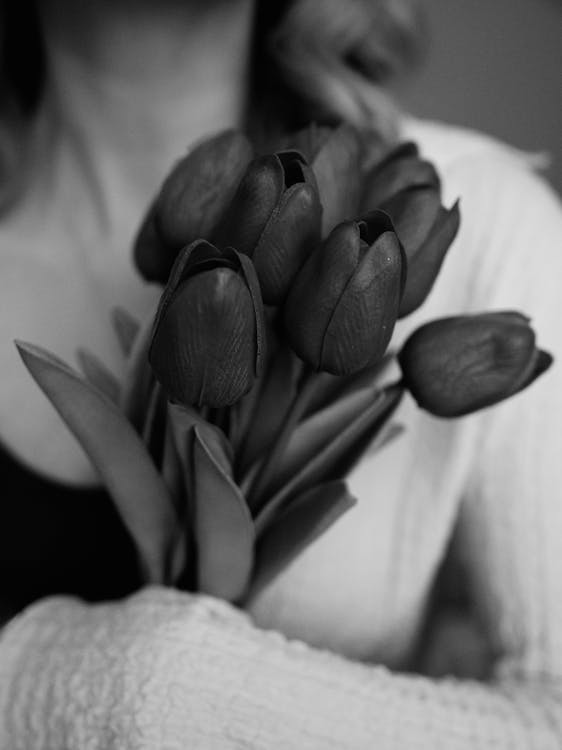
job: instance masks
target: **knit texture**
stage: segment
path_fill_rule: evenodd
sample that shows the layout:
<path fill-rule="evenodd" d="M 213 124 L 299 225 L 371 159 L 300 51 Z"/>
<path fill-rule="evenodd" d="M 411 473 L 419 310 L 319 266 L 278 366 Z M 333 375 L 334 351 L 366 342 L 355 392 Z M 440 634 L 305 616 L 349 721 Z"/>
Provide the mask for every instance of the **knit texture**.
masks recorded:
<path fill-rule="evenodd" d="M 359 503 L 250 605 L 248 615 L 209 598 L 153 588 L 120 603 L 88 606 L 75 600 L 55 598 L 37 603 L 9 624 L 0 638 L 0 747 L 12 750 L 158 750 L 193 749 L 354 749 L 401 750 L 408 748 L 560 750 L 562 744 L 562 348 L 560 280 L 562 276 L 562 213 L 556 196 L 531 172 L 523 157 L 482 136 L 427 123 L 408 122 L 404 134 L 419 141 L 423 152 L 435 161 L 443 179 L 446 206 L 461 196 L 462 228 L 427 304 L 396 329 L 395 346 L 418 324 L 438 316 L 488 309 L 520 309 L 531 316 L 541 346 L 553 352 L 560 362 L 526 392 L 497 407 L 459 421 L 440 421 L 423 414 L 407 399 L 397 415 L 407 432 L 379 454 L 366 456 L 349 480 Z M 488 682 L 409 674 L 436 574 L 441 564 L 455 571 L 453 581 L 469 591 L 472 615 L 485 642 L 482 653 L 495 655 Z M 459 671 L 470 672 L 462 629 L 442 629 L 426 640 L 442 665 L 465 664 Z"/>

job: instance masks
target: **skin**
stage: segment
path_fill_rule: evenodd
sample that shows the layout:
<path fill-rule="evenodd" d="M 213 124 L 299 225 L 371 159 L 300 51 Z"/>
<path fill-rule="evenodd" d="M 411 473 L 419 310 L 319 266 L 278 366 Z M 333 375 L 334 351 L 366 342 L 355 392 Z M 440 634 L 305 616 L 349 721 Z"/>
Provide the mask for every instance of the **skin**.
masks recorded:
<path fill-rule="evenodd" d="M 24 196 L 0 226 L 2 269 L 0 276 L 0 367 L 4 377 L 0 397 L 0 439 L 23 461 L 51 478 L 75 484 L 95 483 L 93 468 L 56 413 L 26 373 L 12 343 L 14 337 L 42 345 L 74 365 L 76 347 L 87 346 L 119 377 L 125 364 L 110 324 L 110 309 L 119 304 L 141 319 L 153 310 L 160 291 L 142 282 L 133 267 L 129 248 L 146 207 L 176 158 L 205 133 L 241 124 L 246 102 L 253 0 L 166 0 L 156 3 L 145 0 L 44 0 L 39 6 L 48 59 L 46 90 L 29 138 L 30 164 Z"/>

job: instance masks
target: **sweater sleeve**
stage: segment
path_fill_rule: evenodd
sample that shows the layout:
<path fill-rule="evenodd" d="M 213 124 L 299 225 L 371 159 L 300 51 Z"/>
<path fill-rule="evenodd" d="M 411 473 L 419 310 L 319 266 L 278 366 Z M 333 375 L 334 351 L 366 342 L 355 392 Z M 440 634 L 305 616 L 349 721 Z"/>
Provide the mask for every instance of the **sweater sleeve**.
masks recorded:
<path fill-rule="evenodd" d="M 562 223 L 558 201 L 529 173 L 507 169 L 485 171 L 504 175 L 498 183 L 484 176 L 478 200 L 465 212 L 472 223 L 478 208 L 483 223 L 472 228 L 499 249 L 492 254 L 482 253 L 482 278 L 495 280 L 482 299 L 486 307 L 521 307 L 531 313 L 542 344 L 557 354 L 561 362 L 524 394 L 480 416 L 480 445 L 459 519 L 458 542 L 470 582 L 475 609 L 493 643 L 498 660 L 488 683 L 393 673 L 384 667 L 355 663 L 256 628 L 245 614 L 212 599 L 163 589 L 148 589 L 123 602 L 92 606 L 66 599 L 52 599 L 36 604 L 9 624 L 0 640 L 0 746 L 18 750 L 94 750 L 218 749 L 279 750 L 402 750 L 406 748 L 461 750 L 558 750 L 562 745 L 562 449 L 562 353 L 560 325 L 562 268 L 560 246 Z M 465 185 L 478 166 L 473 164 L 460 181 Z"/>

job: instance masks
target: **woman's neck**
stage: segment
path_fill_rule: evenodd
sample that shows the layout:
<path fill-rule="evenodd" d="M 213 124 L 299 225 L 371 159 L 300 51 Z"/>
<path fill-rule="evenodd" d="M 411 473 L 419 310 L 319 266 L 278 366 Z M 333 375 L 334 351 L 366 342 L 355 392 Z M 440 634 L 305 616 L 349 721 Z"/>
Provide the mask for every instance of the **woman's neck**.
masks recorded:
<path fill-rule="evenodd" d="M 33 177 L 50 192 L 72 188 L 74 202 L 78 201 L 76 180 L 82 182 L 83 200 L 90 202 L 91 217 L 108 238 L 129 239 L 143 211 L 173 163 L 194 140 L 209 132 L 242 124 L 246 107 L 253 0 L 163 0 L 157 3 L 152 0 L 48 0 L 41 5 L 48 61 L 46 92 L 37 122 L 37 146 L 41 153 L 36 160 L 40 174 Z"/>

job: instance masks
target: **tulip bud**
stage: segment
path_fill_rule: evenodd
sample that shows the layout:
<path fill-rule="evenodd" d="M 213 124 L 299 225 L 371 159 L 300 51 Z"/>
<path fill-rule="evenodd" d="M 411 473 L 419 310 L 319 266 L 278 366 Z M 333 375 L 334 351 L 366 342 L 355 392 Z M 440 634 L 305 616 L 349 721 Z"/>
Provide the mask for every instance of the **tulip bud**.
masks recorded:
<path fill-rule="evenodd" d="M 439 272 L 447 252 L 457 233 L 460 222 L 458 200 L 449 211 L 441 206 L 439 189 L 433 185 L 406 187 L 381 204 L 381 209 L 387 212 L 391 218 L 398 236 L 404 248 L 408 262 L 408 274 L 398 317 L 404 317 L 419 307 L 427 297 Z"/>
<path fill-rule="evenodd" d="M 206 241 L 200 240 L 193 243 L 178 256 L 157 311 L 149 354 L 149 359 L 157 378 L 172 400 L 184 404 L 218 408 L 233 404 L 251 389 L 261 370 L 264 344 L 264 329 L 263 308 L 257 278 L 250 259 L 229 248 L 219 250 Z"/>
<path fill-rule="evenodd" d="M 432 164 L 420 158 L 417 146 L 410 141 L 397 146 L 369 171 L 364 181 L 362 200 L 362 210 L 382 209 L 390 215 L 408 260 L 408 276 L 399 312 L 399 318 L 409 314 L 423 303 L 430 291 L 441 267 L 448 249 L 456 236 L 460 221 L 458 202 L 449 211 L 441 205 L 440 179 Z"/>
<path fill-rule="evenodd" d="M 389 219 L 383 212 L 375 211 L 359 221 L 342 223 L 335 228 L 324 242 L 314 251 L 298 274 L 287 298 L 284 309 L 285 330 L 288 342 L 297 354 L 312 368 L 338 375 L 345 375 L 360 371 L 380 359 L 388 346 L 397 316 L 401 289 L 403 263 L 401 247 Z"/>
<path fill-rule="evenodd" d="M 420 158 L 417 146 L 411 142 L 403 142 L 393 149 L 380 161 L 371 168 L 364 179 L 362 188 L 361 211 L 368 211 L 378 208 L 387 200 L 397 193 L 406 188 L 419 186 L 432 187 L 439 191 L 440 187 L 440 179 L 434 167 L 431 163 Z"/>
<path fill-rule="evenodd" d="M 234 194 L 252 156 L 252 146 L 244 135 L 235 131 L 226 131 L 203 141 L 177 163 L 165 181 L 155 202 L 144 222 L 135 242 L 135 260 L 145 279 L 165 282 L 179 250 L 199 238 L 212 239 L 218 223 Z"/>
<path fill-rule="evenodd" d="M 256 158 L 250 165 L 218 230 L 219 243 L 231 245 L 252 258 L 259 279 L 264 302 L 271 305 L 278 305 L 283 301 L 296 273 L 320 237 L 321 210 L 314 175 L 301 154 L 295 151 L 287 151 Z"/>
<path fill-rule="evenodd" d="M 361 188 L 361 142 L 358 132 L 350 124 L 343 124 L 336 128 L 320 127 L 313 125 L 293 135 L 291 139 L 294 143 L 305 155 L 310 164 L 316 178 L 320 200 L 323 209 L 322 220 L 322 236 L 326 237 L 336 225 L 357 215 Z"/>
<path fill-rule="evenodd" d="M 405 383 L 420 407 L 439 417 L 455 417 L 470 413 L 498 402 L 520 391 L 531 383 L 550 366 L 553 357 L 535 347 L 535 335 L 526 317 L 516 312 L 497 312 L 445 318 L 433 321 L 419 328 L 408 338 L 398 357 Z"/>

